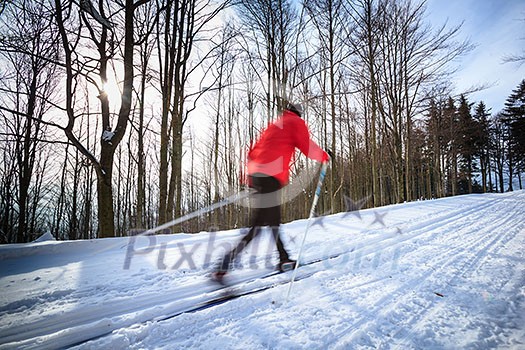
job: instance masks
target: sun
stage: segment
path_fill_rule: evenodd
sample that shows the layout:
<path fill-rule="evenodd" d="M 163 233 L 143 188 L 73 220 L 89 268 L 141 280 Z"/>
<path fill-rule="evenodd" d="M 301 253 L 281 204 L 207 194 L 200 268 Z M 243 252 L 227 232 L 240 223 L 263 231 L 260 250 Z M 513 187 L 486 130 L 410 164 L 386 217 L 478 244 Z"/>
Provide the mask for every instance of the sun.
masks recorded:
<path fill-rule="evenodd" d="M 102 91 L 106 93 L 108 97 L 109 102 L 111 106 L 116 106 L 120 105 L 122 95 L 120 86 L 115 79 L 110 78 L 105 82 L 102 85 Z"/>

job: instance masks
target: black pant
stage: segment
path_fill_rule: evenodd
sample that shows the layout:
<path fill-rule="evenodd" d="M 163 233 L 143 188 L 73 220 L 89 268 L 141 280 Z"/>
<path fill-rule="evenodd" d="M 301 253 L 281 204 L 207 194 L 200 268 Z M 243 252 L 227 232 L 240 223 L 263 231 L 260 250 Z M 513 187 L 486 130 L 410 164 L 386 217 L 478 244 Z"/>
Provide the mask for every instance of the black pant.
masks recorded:
<path fill-rule="evenodd" d="M 238 254 L 242 252 L 247 245 L 260 233 L 261 227 L 267 225 L 271 226 L 272 232 L 279 254 L 280 262 L 284 262 L 289 260 L 289 256 L 283 245 L 279 232 L 279 227 L 281 218 L 280 197 L 280 191 L 281 185 L 278 180 L 273 177 L 262 174 L 254 174 L 250 179 L 251 187 L 256 190 L 254 205 L 252 211 L 252 221 L 251 228 L 234 249 L 224 256 L 220 269 L 222 271 L 227 271 L 230 267 L 232 262 Z"/>

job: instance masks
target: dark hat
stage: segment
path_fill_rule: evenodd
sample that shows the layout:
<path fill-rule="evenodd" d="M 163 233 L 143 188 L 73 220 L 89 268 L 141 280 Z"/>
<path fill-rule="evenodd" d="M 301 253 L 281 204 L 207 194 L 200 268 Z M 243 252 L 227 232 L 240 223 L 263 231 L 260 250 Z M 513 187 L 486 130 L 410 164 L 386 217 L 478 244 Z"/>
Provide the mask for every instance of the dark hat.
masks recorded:
<path fill-rule="evenodd" d="M 285 109 L 295 113 L 299 116 L 301 117 L 303 112 L 303 108 L 301 104 L 288 102 L 285 107 Z"/>

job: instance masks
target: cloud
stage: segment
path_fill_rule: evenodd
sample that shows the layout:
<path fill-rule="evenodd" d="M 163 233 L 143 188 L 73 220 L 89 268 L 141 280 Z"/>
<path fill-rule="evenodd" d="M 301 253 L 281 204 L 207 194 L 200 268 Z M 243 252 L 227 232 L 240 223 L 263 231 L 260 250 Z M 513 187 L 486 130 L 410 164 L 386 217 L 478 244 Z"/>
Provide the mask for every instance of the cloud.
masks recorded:
<path fill-rule="evenodd" d="M 525 34 L 525 2 L 521 0 L 486 0 L 482 1 L 474 0 L 458 1 L 428 0 L 427 5 L 428 17 L 435 28 L 448 21 L 450 27 L 463 23 L 459 39 L 468 39 L 477 46 L 472 52 L 464 57 L 459 63 L 460 70 L 457 74 L 454 83 L 457 92 L 465 91 L 475 85 L 491 85 L 487 89 L 470 95 L 469 100 L 474 103 L 483 100 L 494 113 L 503 109 L 506 98 L 525 76 L 525 65 L 519 66 L 515 64 L 503 63 L 503 57 L 510 54 L 520 52 L 525 45 L 523 38 Z"/>

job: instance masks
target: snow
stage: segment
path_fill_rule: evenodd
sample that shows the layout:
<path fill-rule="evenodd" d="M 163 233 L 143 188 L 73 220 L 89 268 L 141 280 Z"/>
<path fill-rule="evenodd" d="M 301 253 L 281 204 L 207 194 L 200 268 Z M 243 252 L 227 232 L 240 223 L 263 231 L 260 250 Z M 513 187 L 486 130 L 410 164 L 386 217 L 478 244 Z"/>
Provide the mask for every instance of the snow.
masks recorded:
<path fill-rule="evenodd" d="M 188 313 L 195 305 L 221 293 L 206 279 L 210 266 L 240 238 L 241 230 L 232 231 L 61 242 L 48 240 L 26 244 L 0 246 L 0 349 L 64 348 L 72 346 L 77 349 L 180 349 L 305 349 L 525 349 L 525 190 L 502 194 L 469 195 L 428 201 L 421 201 L 327 216 L 316 222 L 309 231 L 303 253 L 304 262 L 341 254 L 337 257 L 299 268 L 292 299 L 284 302 L 289 284 L 278 284 L 289 280 L 291 273 L 273 275 L 267 278 L 251 279 L 268 273 L 277 260 L 268 231 L 245 252 L 231 276 L 231 280 L 242 281 L 237 288 L 242 291 L 275 283 L 273 288 Z M 285 242 L 292 256 L 296 255 L 306 226 L 305 219 L 281 226 Z"/>
<path fill-rule="evenodd" d="M 104 130 L 102 134 L 102 140 L 111 144 L 111 142 L 115 134 L 115 133 L 110 130 Z"/>
<path fill-rule="evenodd" d="M 43 233 L 40 237 L 33 241 L 36 242 L 53 241 L 55 241 L 56 240 L 53 235 L 49 232 Z"/>

